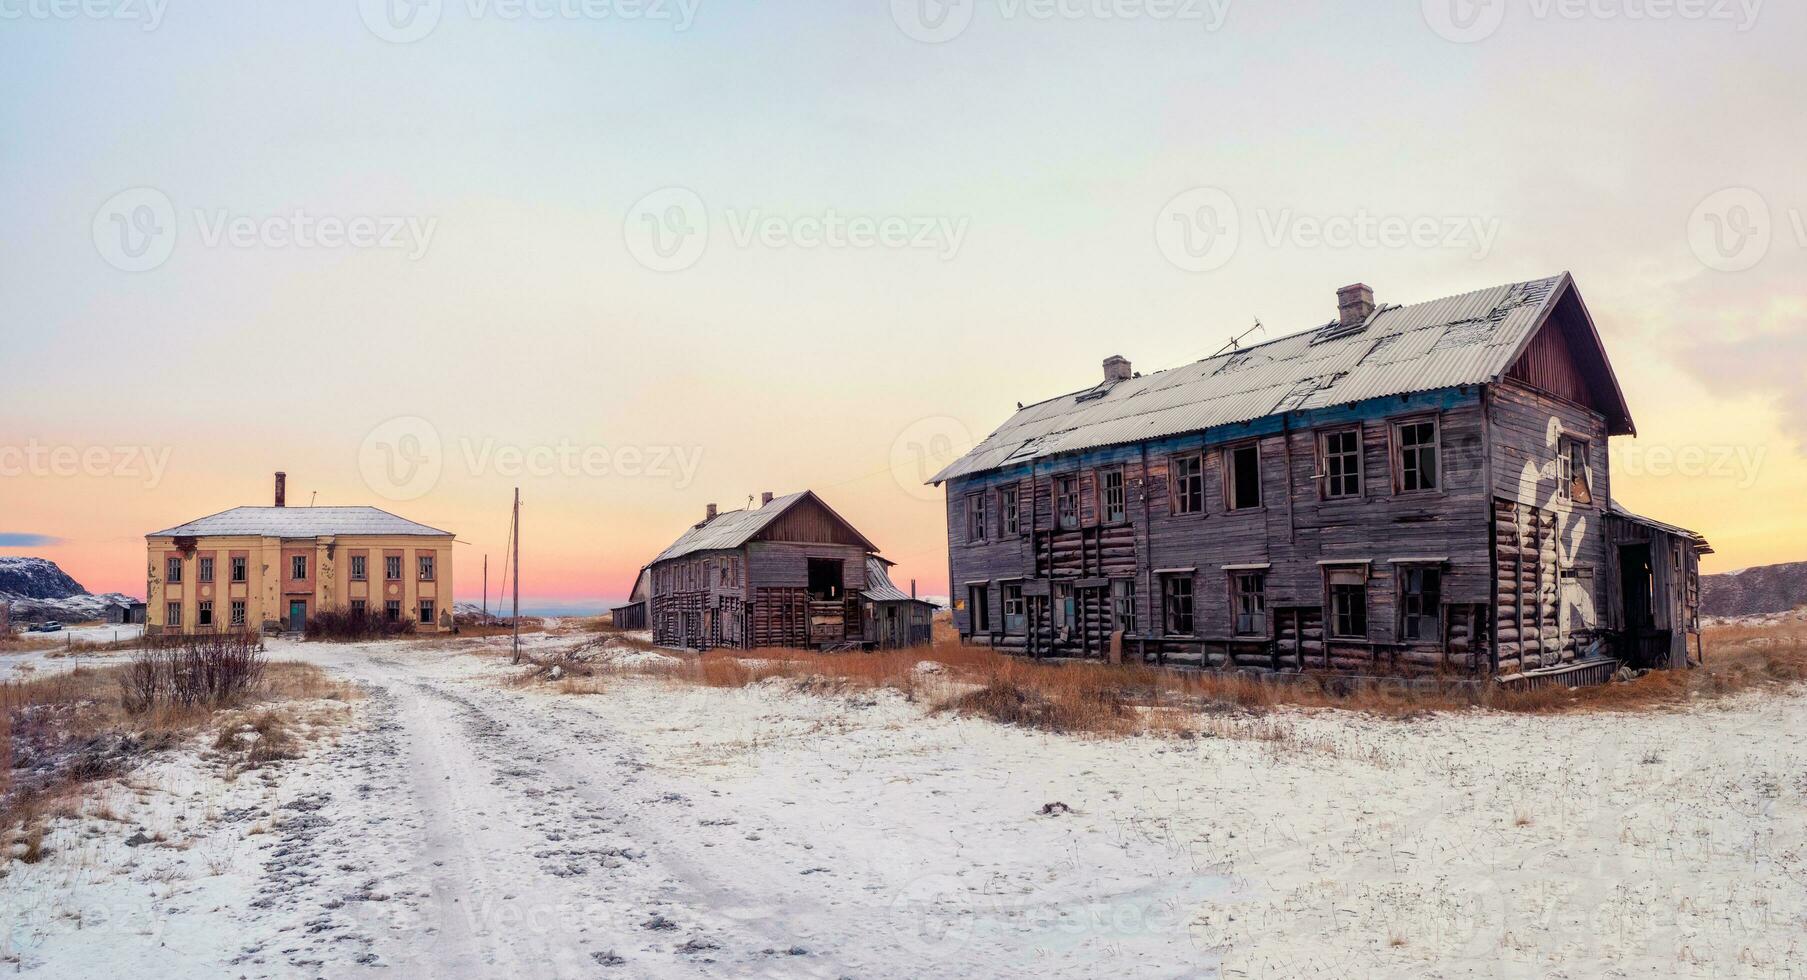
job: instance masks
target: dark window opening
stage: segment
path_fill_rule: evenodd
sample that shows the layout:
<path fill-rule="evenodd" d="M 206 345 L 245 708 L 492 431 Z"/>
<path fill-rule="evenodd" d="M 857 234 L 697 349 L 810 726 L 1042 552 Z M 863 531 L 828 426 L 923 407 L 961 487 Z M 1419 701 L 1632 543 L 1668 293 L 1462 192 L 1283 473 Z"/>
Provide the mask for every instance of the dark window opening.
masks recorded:
<path fill-rule="evenodd" d="M 991 618 L 989 612 L 989 595 L 988 586 L 982 585 L 969 586 L 969 615 L 971 622 L 971 633 L 976 634 L 991 632 Z"/>
<path fill-rule="evenodd" d="M 231 575 L 231 581 L 235 583 L 244 583 L 247 579 L 247 559 L 243 557 L 234 557 L 230 559 Z"/>
<path fill-rule="evenodd" d="M 1237 510 L 1258 508 L 1262 505 L 1260 463 L 1258 444 L 1251 444 L 1231 449 L 1227 455 L 1227 463 L 1229 467 L 1228 489 L 1229 493 L 1229 509 Z"/>
<path fill-rule="evenodd" d="M 1110 583 L 1111 611 L 1114 630 L 1122 631 L 1126 635 L 1134 634 L 1136 630 L 1135 608 L 1136 586 L 1134 579 L 1115 579 Z"/>
<path fill-rule="evenodd" d="M 1240 636 L 1265 636 L 1268 632 L 1265 593 L 1265 573 L 1260 572 L 1236 573 L 1232 578 L 1236 634 Z"/>
<path fill-rule="evenodd" d="M 1005 488 L 1001 491 L 1004 533 L 1008 535 L 1017 535 L 1020 530 L 1019 503 L 1018 489 L 1014 486 Z"/>
<path fill-rule="evenodd" d="M 1349 639 L 1365 639 L 1367 635 L 1367 597 L 1365 584 L 1331 584 L 1330 591 L 1332 614 L 1332 634 L 1334 638 Z"/>
<path fill-rule="evenodd" d="M 1111 470 L 1103 472 L 1100 479 L 1101 487 L 1103 521 L 1107 524 L 1120 524 L 1126 520 L 1126 497 L 1124 475 L 1121 470 Z"/>
<path fill-rule="evenodd" d="M 1409 641 L 1428 642 L 1441 642 L 1440 583 L 1441 571 L 1433 568 L 1407 568 L 1401 574 L 1402 638 Z"/>
<path fill-rule="evenodd" d="M 1079 502 L 1078 479 L 1074 476 L 1064 476 L 1057 479 L 1057 502 L 1058 526 L 1062 529 L 1076 529 L 1079 525 Z"/>
<path fill-rule="evenodd" d="M 844 593 L 843 574 L 843 564 L 842 560 L 811 558 L 808 562 L 808 588 L 812 599 L 816 601 L 837 601 L 843 598 Z"/>
<path fill-rule="evenodd" d="M 982 542 L 986 540 L 987 532 L 986 495 L 982 493 L 968 495 L 967 500 L 967 541 L 972 542 Z"/>
<path fill-rule="evenodd" d="M 1164 604 L 1165 609 L 1164 628 L 1167 635 L 1184 636 L 1194 634 L 1194 599 L 1193 580 L 1190 575 L 1173 575 L 1165 578 L 1163 582 Z"/>

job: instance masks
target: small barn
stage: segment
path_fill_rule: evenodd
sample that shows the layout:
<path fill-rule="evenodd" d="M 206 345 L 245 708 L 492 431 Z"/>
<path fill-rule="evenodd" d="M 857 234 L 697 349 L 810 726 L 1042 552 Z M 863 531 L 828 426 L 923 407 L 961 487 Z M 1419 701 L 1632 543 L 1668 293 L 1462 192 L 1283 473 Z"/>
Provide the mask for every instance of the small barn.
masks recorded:
<path fill-rule="evenodd" d="M 870 649 L 895 649 L 923 645 L 931 641 L 932 621 L 936 606 L 902 591 L 891 582 L 889 570 L 895 563 L 876 555 L 867 557 L 867 588 L 861 592 L 865 645 Z"/>
<path fill-rule="evenodd" d="M 877 547 L 814 493 L 805 491 L 780 497 L 764 493 L 758 507 L 722 513 L 711 503 L 704 516 L 650 563 L 648 616 L 657 644 L 688 649 L 781 647 L 826 650 L 862 649 L 880 641 L 868 639 L 867 616 L 909 599 L 892 587 L 879 602 L 865 595 L 876 586 L 870 574 Z"/>
<path fill-rule="evenodd" d="M 647 628 L 648 616 L 648 600 L 650 593 L 650 566 L 641 568 L 627 604 L 611 610 L 611 621 L 616 628 L 629 630 L 643 630 Z"/>

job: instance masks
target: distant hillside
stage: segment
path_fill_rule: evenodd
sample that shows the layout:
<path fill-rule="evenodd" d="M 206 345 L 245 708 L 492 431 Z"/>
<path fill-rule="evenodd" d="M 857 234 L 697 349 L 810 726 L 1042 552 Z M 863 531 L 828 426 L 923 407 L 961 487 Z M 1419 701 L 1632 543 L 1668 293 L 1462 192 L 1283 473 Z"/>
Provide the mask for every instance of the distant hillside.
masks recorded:
<path fill-rule="evenodd" d="M 87 589 L 60 569 L 54 562 L 41 558 L 0 556 L 0 594 L 23 599 L 60 599 L 87 594 Z"/>
<path fill-rule="evenodd" d="M 1701 580 L 1702 595 L 1701 610 L 1703 616 L 1719 618 L 1766 615 L 1785 613 L 1807 604 L 1807 562 L 1753 568 L 1730 574 L 1703 576 Z"/>
<path fill-rule="evenodd" d="M 137 602 L 131 597 L 118 593 L 99 595 L 89 594 L 83 586 L 64 572 L 53 562 L 42 558 L 0 556 L 0 601 L 8 604 L 13 622 L 26 623 L 52 619 L 75 622 L 103 619 L 114 606 Z"/>

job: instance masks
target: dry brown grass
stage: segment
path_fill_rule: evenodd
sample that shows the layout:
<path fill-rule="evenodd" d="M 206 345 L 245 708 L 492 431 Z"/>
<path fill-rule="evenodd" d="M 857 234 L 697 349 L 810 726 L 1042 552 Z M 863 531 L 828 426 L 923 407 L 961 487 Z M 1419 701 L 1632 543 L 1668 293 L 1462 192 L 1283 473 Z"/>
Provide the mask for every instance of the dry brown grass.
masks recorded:
<path fill-rule="evenodd" d="M 351 701 L 357 692 L 311 664 L 275 663 L 268 665 L 258 686 L 228 704 L 219 706 L 162 704 L 138 713 L 127 710 L 120 681 L 129 667 L 83 668 L 38 679 L 0 683 L 0 845 L 33 853 L 42 847 L 41 829 L 48 820 L 80 813 L 88 786 L 123 774 L 135 760 L 180 744 L 215 723 L 236 729 L 247 715 L 260 737 L 249 753 L 259 765 L 293 752 L 297 744 L 283 711 L 293 701 Z M 18 759 L 56 762 L 50 771 L 22 777 L 14 762 Z"/>
<path fill-rule="evenodd" d="M 818 693 L 889 688 L 932 704 L 935 711 L 987 718 L 1001 723 L 1050 731 L 1106 736 L 1142 734 L 1219 735 L 1282 741 L 1291 729 L 1248 722 L 1279 708 L 1351 711 L 1401 721 L 1476 707 L 1514 713 L 1541 714 L 1667 710 L 1750 691 L 1780 690 L 1807 680 L 1807 624 L 1782 627 L 1711 630 L 1706 634 L 1707 666 L 1684 672 L 1655 672 L 1631 681 L 1575 690 L 1558 687 L 1513 692 L 1486 685 L 1441 686 L 1311 675 L 1278 678 L 1093 662 L 1037 661 L 966 645 L 942 628 L 930 647 L 870 653 L 820 654 L 796 650 L 714 651 L 701 656 L 675 655 L 670 662 L 619 668 L 615 672 L 657 675 L 709 687 L 740 688 L 779 679 Z M 596 694 L 601 683 L 560 682 Z M 649 646 L 616 635 L 611 641 L 639 649 Z"/>

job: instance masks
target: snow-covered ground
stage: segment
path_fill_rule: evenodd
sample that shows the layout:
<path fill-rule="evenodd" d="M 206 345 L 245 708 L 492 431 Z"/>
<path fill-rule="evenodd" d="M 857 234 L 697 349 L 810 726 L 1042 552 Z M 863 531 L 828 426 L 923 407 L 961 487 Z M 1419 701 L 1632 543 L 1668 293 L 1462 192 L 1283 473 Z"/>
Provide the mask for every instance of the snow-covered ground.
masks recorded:
<path fill-rule="evenodd" d="M 510 672 L 500 639 L 453 644 L 272 645 L 273 655 L 311 659 L 367 688 L 346 734 L 307 757 L 225 784 L 180 755 L 131 777 L 146 801 L 115 807 L 129 822 L 64 824 L 43 864 L 12 864 L 0 885 L 0 955 L 19 956 L 25 975 L 70 977 L 285 976 L 487 977 L 850 976 L 1393 977 L 1800 976 L 1807 944 L 1807 697 L 1752 699 L 1675 714 L 1532 717 L 1475 712 L 1396 723 L 1335 712 L 1223 719 L 1218 737 L 1091 740 L 1024 731 L 930 712 L 895 693 L 813 696 L 776 680 L 742 690 L 703 689 L 647 677 L 606 678 L 596 695 L 504 683 Z M 125 846 L 139 826 L 167 840 Z"/>

